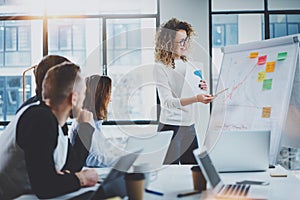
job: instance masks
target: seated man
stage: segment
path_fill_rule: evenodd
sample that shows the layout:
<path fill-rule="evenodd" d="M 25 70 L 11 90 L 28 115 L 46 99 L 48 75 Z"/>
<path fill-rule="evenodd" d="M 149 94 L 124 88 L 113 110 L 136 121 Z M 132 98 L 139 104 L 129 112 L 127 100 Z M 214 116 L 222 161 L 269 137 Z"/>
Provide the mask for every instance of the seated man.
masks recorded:
<path fill-rule="evenodd" d="M 80 171 L 88 154 L 94 129 L 91 125 L 93 121 L 92 113 L 81 109 L 85 95 L 85 83 L 78 66 L 69 62 L 65 62 L 54 67 L 48 71 L 43 83 L 42 95 L 43 97 L 43 102 L 38 102 L 28 105 L 21 109 L 0 136 L 0 200 L 14 198 L 22 194 L 32 192 L 40 198 L 51 198 L 60 195 L 78 190 L 82 187 L 96 185 L 98 178 L 96 171 L 91 169 Z M 68 139 L 67 135 L 63 133 L 62 127 L 70 115 L 71 111 L 78 120 L 80 124 L 78 135 L 74 146 L 70 145 Z"/>

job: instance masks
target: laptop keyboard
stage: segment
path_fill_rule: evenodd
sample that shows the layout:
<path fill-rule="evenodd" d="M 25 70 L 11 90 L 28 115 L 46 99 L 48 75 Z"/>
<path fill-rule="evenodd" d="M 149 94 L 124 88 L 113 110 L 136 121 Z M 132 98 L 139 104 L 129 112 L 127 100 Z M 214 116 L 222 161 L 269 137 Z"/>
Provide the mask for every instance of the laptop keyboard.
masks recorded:
<path fill-rule="evenodd" d="M 249 191 L 250 187 L 250 185 L 244 184 L 230 184 L 226 185 L 223 185 L 218 192 L 217 197 L 226 198 L 233 198 L 242 197 L 246 197 Z"/>

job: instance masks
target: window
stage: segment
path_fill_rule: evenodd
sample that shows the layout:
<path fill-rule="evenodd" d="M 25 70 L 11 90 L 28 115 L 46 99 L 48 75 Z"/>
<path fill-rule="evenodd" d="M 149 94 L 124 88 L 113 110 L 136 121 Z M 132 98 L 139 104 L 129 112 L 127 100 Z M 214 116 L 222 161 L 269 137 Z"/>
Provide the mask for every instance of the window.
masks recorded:
<path fill-rule="evenodd" d="M 4 26 L 0 25 L 0 52 L 3 52 L 4 50 Z"/>
<path fill-rule="evenodd" d="M 18 28 L 18 50 L 21 51 L 29 51 L 31 47 L 31 40 L 30 35 L 31 37 L 30 28 L 29 26 L 21 26 L 19 27 Z"/>
<path fill-rule="evenodd" d="M 49 32 L 49 54 L 57 54 L 68 57 L 71 60 L 75 62 L 81 66 L 85 61 L 87 47 L 86 46 L 86 38 L 87 38 L 85 34 L 87 30 L 86 27 L 87 20 L 83 19 L 50 19 L 48 28 Z"/>
<path fill-rule="evenodd" d="M 109 65 L 136 65 L 141 63 L 141 31 L 142 27 L 141 22 L 143 20 L 137 19 L 124 20 L 119 19 L 115 20 L 116 19 L 108 19 L 108 30 L 107 34 L 108 38 L 107 40 L 108 48 L 108 60 Z"/>
<path fill-rule="evenodd" d="M 268 0 L 269 10 L 295 10 L 295 9 L 299 10 L 300 9 L 300 5 L 298 0 Z"/>
<path fill-rule="evenodd" d="M 109 117 L 119 120 L 157 120 L 156 109 L 156 88 L 151 79 L 151 72 L 148 72 L 149 67 L 147 65 L 153 61 L 153 57 L 155 30 L 156 22 L 154 18 L 145 18 L 141 19 L 108 19 L 107 22 L 108 26 L 107 33 L 107 64 L 107 74 L 113 79 L 113 88 L 111 108 L 109 110 Z"/>
<path fill-rule="evenodd" d="M 280 37 L 288 35 L 296 34 L 300 33 L 300 15 L 270 15 L 270 38 Z"/>
<path fill-rule="evenodd" d="M 29 21 L 25 21 L 19 20 L 21 21 L 0 21 L 0 46 L 1 44 L 0 51 L 0 66 L 8 68 L 18 67 L 25 68 L 31 65 L 31 29 L 33 29 L 37 26 L 36 21 L 32 21 L 32 25 Z M 21 76 L 21 73 L 17 74 Z M 34 41 L 37 42 L 39 41 Z"/>
<path fill-rule="evenodd" d="M 0 116 L 2 116 L 2 120 L 7 121 L 5 120 L 10 120 L 11 117 L 15 115 L 16 110 L 19 108 L 23 101 L 22 100 L 22 76 L 0 76 Z M 31 78 L 30 76 L 26 76 L 25 89 L 26 89 L 25 94 L 28 99 L 31 95 Z"/>
<path fill-rule="evenodd" d="M 264 1 L 262 0 L 243 1 L 239 0 L 227 0 L 225 4 L 224 0 L 212 0 L 212 11 L 243 11 L 247 10 L 248 11 L 255 10 L 259 10 L 263 9 L 264 3 Z"/>
<path fill-rule="evenodd" d="M 8 51 L 17 51 L 17 27 L 5 27 L 5 50 Z"/>
<path fill-rule="evenodd" d="M 19 106 L 23 103 L 23 95 L 22 72 L 42 58 L 42 20 L 8 20 L 10 19 L 0 21 L 0 95 L 0 121 L 7 121 L 11 120 Z M 32 74 L 28 73 L 25 80 L 25 90 L 26 98 L 31 97 L 34 92 L 34 79 L 32 78 Z M 36 46 L 38 48 L 31 48 L 32 45 Z"/>
<path fill-rule="evenodd" d="M 3 24 L 0 28 L 1 43 L 2 51 L 4 46 L 5 46 L 5 51 L 29 51 L 30 49 L 30 40 L 31 42 L 30 33 L 30 26 L 28 25 L 22 25 L 19 23 L 15 23 L 15 21 L 11 21 L 13 22 L 9 22 L 3 23 Z"/>
<path fill-rule="evenodd" d="M 216 13 L 212 15 L 212 84 L 212 92 L 214 93 L 219 75 L 220 67 L 222 63 L 222 56 L 221 47 L 239 44 L 247 42 L 260 40 L 262 39 L 263 29 L 261 25 L 263 21 L 263 18 L 261 14 L 229 14 L 222 14 Z M 251 26 L 251 29 L 248 27 Z"/>
<path fill-rule="evenodd" d="M 214 16 L 213 19 L 212 32 L 213 36 L 212 39 L 213 47 L 220 47 L 229 45 L 233 45 L 238 43 L 238 18 L 237 14 L 232 16 Z"/>
<path fill-rule="evenodd" d="M 73 50 L 72 46 L 73 40 L 72 27 L 70 26 L 60 26 L 62 27 L 58 27 L 58 50 L 62 50 L 60 51 L 67 50 L 71 51 Z"/>
<path fill-rule="evenodd" d="M 122 0 L 113 0 L 108 2 L 104 0 L 95 1 L 89 0 L 84 4 L 79 0 L 56 0 L 48 1 L 46 14 L 44 13 L 45 7 L 44 1 L 26 0 L 8 1 L 0 2 L 1 17 L 0 26 L 0 69 L 2 84 L 5 89 L 0 99 L 1 110 L 6 112 L 0 112 L 0 117 L 9 121 L 22 101 L 22 81 L 21 75 L 24 70 L 33 65 L 38 63 L 45 54 L 58 54 L 66 57 L 79 65 L 86 76 L 93 74 L 108 75 L 113 79 L 113 87 L 115 97 L 112 101 L 117 109 L 109 109 L 109 120 L 116 121 L 121 120 L 125 123 L 132 124 L 132 120 L 146 120 L 157 121 L 156 108 L 157 100 L 155 86 L 135 87 L 143 85 L 140 68 L 145 66 L 153 61 L 154 38 L 158 16 L 158 9 L 157 0 L 133 0 L 130 4 Z M 32 72 L 28 72 L 26 80 L 26 98 L 34 95 L 35 82 Z M 123 99 L 120 91 L 125 92 L 120 87 L 123 80 L 124 87 L 133 89 Z M 8 87 L 11 77 L 18 77 L 14 88 Z M 11 97 L 9 102 L 7 92 L 9 88 Z M 10 20 L 15 16 L 18 20 Z M 125 101 L 128 105 L 122 105 Z M 145 93 L 150 95 L 144 97 Z"/>

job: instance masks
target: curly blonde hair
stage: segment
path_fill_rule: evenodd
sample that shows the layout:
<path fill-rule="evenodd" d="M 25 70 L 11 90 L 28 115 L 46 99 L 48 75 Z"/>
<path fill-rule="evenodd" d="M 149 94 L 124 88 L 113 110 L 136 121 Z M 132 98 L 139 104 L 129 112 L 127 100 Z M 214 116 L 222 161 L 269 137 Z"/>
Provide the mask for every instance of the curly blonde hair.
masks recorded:
<path fill-rule="evenodd" d="M 188 22 L 181 21 L 175 18 L 173 18 L 161 25 L 156 34 L 155 49 L 155 60 L 156 62 L 160 62 L 167 66 L 169 66 L 173 68 L 175 68 L 175 64 L 173 55 L 174 49 L 173 51 L 174 45 L 174 40 L 176 33 L 176 31 L 181 30 L 185 30 L 187 34 L 188 39 L 192 38 L 190 37 L 196 34 L 191 24 L 187 23 Z M 185 55 L 179 57 L 184 61 L 188 61 Z"/>

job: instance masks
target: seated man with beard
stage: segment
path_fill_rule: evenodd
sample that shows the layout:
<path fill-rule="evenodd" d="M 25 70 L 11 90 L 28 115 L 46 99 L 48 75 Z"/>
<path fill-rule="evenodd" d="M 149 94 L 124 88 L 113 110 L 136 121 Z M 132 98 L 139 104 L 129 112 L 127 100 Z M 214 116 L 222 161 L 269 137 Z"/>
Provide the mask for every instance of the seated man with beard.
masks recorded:
<path fill-rule="evenodd" d="M 13 119 L 0 136 L 0 199 L 9 199 L 14 198 L 25 193 L 34 193 L 40 198 L 52 198 L 60 195 L 78 190 L 82 187 L 96 185 L 98 178 L 96 171 L 91 169 L 81 171 L 88 154 L 94 129 L 92 125 L 94 120 L 91 112 L 81 109 L 85 95 L 85 83 L 78 66 L 69 62 L 65 62 L 50 69 L 47 73 L 42 85 L 42 96 L 43 100 L 26 106 L 19 111 L 14 120 Z M 70 145 L 67 135 L 63 132 L 62 127 L 70 115 L 71 111 L 80 124 L 78 135 L 74 146 Z"/>

